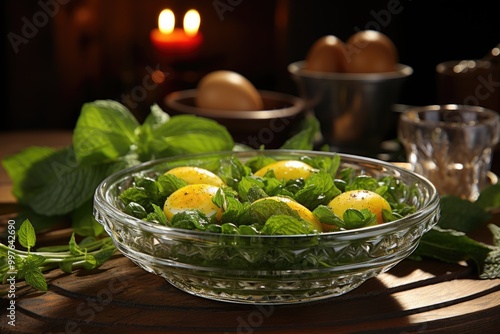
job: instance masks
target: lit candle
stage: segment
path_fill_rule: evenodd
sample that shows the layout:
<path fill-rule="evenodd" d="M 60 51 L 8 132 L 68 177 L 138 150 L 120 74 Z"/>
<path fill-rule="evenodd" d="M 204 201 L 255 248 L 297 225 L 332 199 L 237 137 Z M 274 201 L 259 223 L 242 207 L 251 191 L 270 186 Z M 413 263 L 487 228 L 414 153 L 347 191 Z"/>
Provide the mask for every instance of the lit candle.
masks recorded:
<path fill-rule="evenodd" d="M 171 57 L 182 56 L 192 56 L 199 48 L 203 39 L 199 29 L 201 19 L 199 13 L 195 10 L 191 9 L 185 14 L 183 22 L 183 29 L 179 28 L 175 28 L 175 17 L 173 12 L 169 9 L 165 9 L 160 14 L 158 20 L 158 29 L 153 29 L 150 34 L 151 42 L 160 56 L 167 56 Z"/>

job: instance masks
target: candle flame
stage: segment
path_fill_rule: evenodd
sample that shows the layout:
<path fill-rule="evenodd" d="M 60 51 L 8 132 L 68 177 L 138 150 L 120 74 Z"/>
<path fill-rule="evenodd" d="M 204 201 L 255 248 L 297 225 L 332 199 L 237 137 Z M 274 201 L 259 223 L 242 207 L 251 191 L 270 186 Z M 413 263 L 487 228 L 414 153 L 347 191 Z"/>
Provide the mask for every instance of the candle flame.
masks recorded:
<path fill-rule="evenodd" d="M 175 25 L 175 17 L 173 12 L 169 9 L 164 9 L 160 14 L 158 20 L 158 25 L 160 32 L 167 34 L 169 34 L 173 32 Z"/>
<path fill-rule="evenodd" d="M 198 32 L 200 25 L 201 19 L 199 14 L 197 10 L 192 9 L 188 11 L 187 11 L 184 17 L 183 25 L 186 35 L 191 36 L 195 36 Z"/>

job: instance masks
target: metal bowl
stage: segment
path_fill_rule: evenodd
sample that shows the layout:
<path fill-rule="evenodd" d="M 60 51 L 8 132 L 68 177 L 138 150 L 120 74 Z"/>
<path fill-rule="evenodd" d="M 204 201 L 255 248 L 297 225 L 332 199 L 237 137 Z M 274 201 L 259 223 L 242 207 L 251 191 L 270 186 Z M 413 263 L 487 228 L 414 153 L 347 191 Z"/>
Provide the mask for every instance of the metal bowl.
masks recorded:
<path fill-rule="evenodd" d="M 433 184 L 420 176 L 396 165 L 373 159 L 341 154 L 341 168 L 348 167 L 354 169 L 355 173 L 377 177 L 393 176 L 410 188 L 400 201 L 416 206 L 416 212 L 398 220 L 383 224 L 350 230 L 307 235 L 274 236 L 268 235 L 242 235 L 202 232 L 169 227 L 137 219 L 124 213 L 119 195 L 132 184 L 135 176 L 146 175 L 153 177 L 179 165 L 199 166 L 216 172 L 221 168 L 226 168 L 234 156 L 243 162 L 258 155 L 268 156 L 278 160 L 299 159 L 304 156 L 315 157 L 332 157 L 334 153 L 306 151 L 260 150 L 248 152 L 227 152 L 169 158 L 145 163 L 117 173 L 104 180 L 96 191 L 94 202 L 94 216 L 102 224 L 121 252 L 146 271 L 162 276 L 175 287 L 194 295 L 215 300 L 238 303 L 267 304 L 287 304 L 314 301 L 344 294 L 354 289 L 367 280 L 389 270 L 415 250 L 422 235 L 437 223 L 439 215 L 439 198 Z"/>
<path fill-rule="evenodd" d="M 393 106 L 397 101 L 404 82 L 413 72 L 412 68 L 406 65 L 398 64 L 396 71 L 380 73 L 337 73 L 312 71 L 304 69 L 305 61 L 301 61 L 289 64 L 288 69 L 296 83 L 301 95 L 306 102 L 308 108 L 312 109 L 320 122 L 324 142 L 332 146 L 335 151 L 369 156 L 378 151 L 380 144 L 388 133 L 396 124 L 393 110 Z"/>

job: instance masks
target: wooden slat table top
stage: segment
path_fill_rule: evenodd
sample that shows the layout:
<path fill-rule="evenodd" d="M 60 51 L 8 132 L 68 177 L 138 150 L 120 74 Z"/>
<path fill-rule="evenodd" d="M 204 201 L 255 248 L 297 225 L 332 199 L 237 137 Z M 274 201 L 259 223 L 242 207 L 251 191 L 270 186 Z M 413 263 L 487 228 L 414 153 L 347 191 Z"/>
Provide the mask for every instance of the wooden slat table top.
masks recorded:
<path fill-rule="evenodd" d="M 50 290 L 44 293 L 33 290 L 23 282 L 16 282 L 16 327 L 9 326 L 5 315 L 10 299 L 3 295 L 0 304 L 0 333 L 209 333 L 305 333 L 497 333 L 500 325 L 500 279 L 490 280 L 479 280 L 472 269 L 465 264 L 448 264 L 431 260 L 416 262 L 406 259 L 389 271 L 369 280 L 350 293 L 318 302 L 290 305 L 263 306 L 232 304 L 196 297 L 176 289 L 162 278 L 146 272 L 119 253 L 98 269 L 91 272 L 83 271 L 66 274 L 57 269 L 46 274 Z M 71 143 L 71 133 L 67 132 L 0 133 L 0 158 L 31 145 L 62 146 Z M 15 205 L 15 200 L 10 193 L 11 185 L 5 171 L 0 170 L 0 206 Z M 45 237 L 58 239 L 67 237 L 68 231 L 61 230 Z M 479 235 L 488 243 L 490 236 L 486 229 Z M 8 219 L 0 214 L 0 223 L 4 225 Z M 2 291 L 9 288 L 5 285 L 0 285 Z M 500 221 L 495 215 L 494 222 Z"/>

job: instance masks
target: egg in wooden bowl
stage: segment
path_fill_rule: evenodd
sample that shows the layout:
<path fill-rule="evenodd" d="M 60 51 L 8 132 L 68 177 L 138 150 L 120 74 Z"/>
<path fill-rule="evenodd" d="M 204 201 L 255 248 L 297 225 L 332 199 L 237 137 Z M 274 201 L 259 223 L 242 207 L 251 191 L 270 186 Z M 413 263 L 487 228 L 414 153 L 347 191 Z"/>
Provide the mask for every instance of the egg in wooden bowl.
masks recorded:
<path fill-rule="evenodd" d="M 305 103 L 303 98 L 284 93 L 257 89 L 246 77 L 234 71 L 220 70 L 206 74 L 198 83 L 196 89 L 184 90 L 171 93 L 165 97 L 164 102 L 167 111 L 172 114 L 177 114 L 195 115 L 212 119 L 225 126 L 234 138 L 235 142 L 245 144 L 253 148 L 264 146 L 268 148 L 278 148 L 292 135 L 296 127 L 304 117 L 305 111 Z"/>

